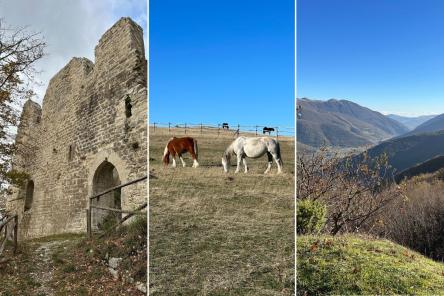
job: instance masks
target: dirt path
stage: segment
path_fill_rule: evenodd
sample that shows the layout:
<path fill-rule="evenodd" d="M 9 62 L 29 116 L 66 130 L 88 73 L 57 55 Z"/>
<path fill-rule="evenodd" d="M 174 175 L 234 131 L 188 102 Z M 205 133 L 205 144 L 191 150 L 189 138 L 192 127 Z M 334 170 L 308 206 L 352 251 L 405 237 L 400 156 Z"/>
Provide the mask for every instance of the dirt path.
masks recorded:
<path fill-rule="evenodd" d="M 54 264 L 52 256 L 55 250 L 62 245 L 67 243 L 70 241 L 50 241 L 46 242 L 36 242 L 35 245 L 36 248 L 34 252 L 35 264 L 36 272 L 32 272 L 31 275 L 34 281 L 40 284 L 39 288 L 37 290 L 37 295 L 43 295 L 50 296 L 54 295 L 54 291 L 50 284 L 53 277 Z"/>

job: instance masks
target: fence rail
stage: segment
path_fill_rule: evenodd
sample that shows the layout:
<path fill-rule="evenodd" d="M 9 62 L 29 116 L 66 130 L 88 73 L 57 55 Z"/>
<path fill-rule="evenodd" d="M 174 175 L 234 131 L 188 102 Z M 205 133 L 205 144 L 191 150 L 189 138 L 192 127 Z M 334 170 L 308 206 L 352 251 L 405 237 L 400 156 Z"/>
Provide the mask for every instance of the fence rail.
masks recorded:
<path fill-rule="evenodd" d="M 295 133 L 294 127 L 279 126 L 267 125 L 252 125 L 228 124 L 228 128 L 222 124 L 198 123 L 177 123 L 153 122 L 149 124 L 150 128 L 150 132 L 156 133 L 156 129 L 161 128 L 168 129 L 168 133 L 175 132 L 179 132 L 181 131 L 185 134 L 193 132 L 202 134 L 210 132 L 219 135 L 223 133 L 246 133 L 258 135 L 263 134 L 269 134 L 277 137 L 282 136 L 292 137 Z M 270 133 L 264 132 L 264 128 L 271 128 L 273 129 Z"/>
<path fill-rule="evenodd" d="M 147 203 L 143 204 L 134 210 L 125 210 L 94 205 L 92 205 L 92 201 L 99 198 L 104 195 L 111 192 L 145 180 L 147 179 L 147 175 L 125 183 L 108 189 L 92 196 L 88 198 L 90 200 L 88 209 L 86 209 L 87 223 L 87 231 L 88 237 L 92 237 L 92 209 L 104 210 L 112 212 L 116 212 L 122 214 L 129 214 L 119 220 L 111 229 L 113 229 L 120 225 L 125 221 L 131 217 L 135 215 L 140 214 L 143 209 L 147 207 Z"/>
<path fill-rule="evenodd" d="M 2 254 L 7 243 L 8 239 L 12 239 L 13 243 L 13 251 L 15 255 L 17 251 L 18 241 L 18 216 L 16 215 L 11 215 L 13 216 L 5 215 L 7 216 L 3 216 L 0 220 L 0 263 L 6 262 L 9 259 L 5 258 L 2 258 Z M 9 226 L 12 226 L 12 232 L 7 231 Z M 12 233 L 12 238 L 8 237 L 10 233 Z M 11 225 L 12 221 L 14 223 Z M 3 234 L 4 231 L 4 236 Z"/>

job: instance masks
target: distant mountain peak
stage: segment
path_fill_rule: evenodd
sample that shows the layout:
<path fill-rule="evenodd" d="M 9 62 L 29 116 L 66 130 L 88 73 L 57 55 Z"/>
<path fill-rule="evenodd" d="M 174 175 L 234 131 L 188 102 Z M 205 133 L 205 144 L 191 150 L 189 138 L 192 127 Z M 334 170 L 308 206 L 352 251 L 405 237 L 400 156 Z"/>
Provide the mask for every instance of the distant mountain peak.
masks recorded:
<path fill-rule="evenodd" d="M 436 115 L 431 115 L 411 116 L 405 116 L 394 114 L 388 114 L 387 117 L 397 121 L 403 124 L 409 128 L 409 130 L 413 130 L 424 123 L 438 116 Z"/>
<path fill-rule="evenodd" d="M 303 98 L 298 100 L 297 104 L 301 106 L 301 115 L 297 121 L 298 131 L 297 133 L 298 141 L 304 144 L 316 147 L 322 145 L 326 145 L 346 147 L 355 147 L 378 143 L 383 140 L 400 135 L 408 131 L 404 125 L 377 112 L 348 100 L 333 98 L 326 101 Z"/>

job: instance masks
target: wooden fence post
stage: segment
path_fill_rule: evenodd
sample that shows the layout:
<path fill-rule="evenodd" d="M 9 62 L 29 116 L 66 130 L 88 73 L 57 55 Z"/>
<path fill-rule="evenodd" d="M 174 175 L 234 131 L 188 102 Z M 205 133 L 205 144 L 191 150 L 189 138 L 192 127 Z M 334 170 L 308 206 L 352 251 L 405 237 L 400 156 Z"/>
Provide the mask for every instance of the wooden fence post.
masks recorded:
<path fill-rule="evenodd" d="M 14 254 L 16 254 L 17 250 L 18 242 L 17 244 L 18 238 L 18 217 L 19 216 L 15 215 L 14 220 Z"/>
<path fill-rule="evenodd" d="M 153 133 L 155 133 L 156 125 L 155 121 L 153 124 Z"/>
<path fill-rule="evenodd" d="M 278 139 L 279 136 L 278 131 L 278 127 L 276 127 L 276 138 Z"/>
<path fill-rule="evenodd" d="M 200 133 L 202 134 L 203 131 L 202 130 L 203 127 L 201 122 L 200 127 Z"/>
<path fill-rule="evenodd" d="M 218 124 L 218 137 L 220 133 L 220 124 Z"/>
<path fill-rule="evenodd" d="M 168 124 L 168 131 L 170 134 L 171 125 L 170 121 Z"/>
<path fill-rule="evenodd" d="M 92 234 L 91 219 L 91 208 L 87 208 L 89 209 L 86 209 L 87 223 L 87 232 L 88 238 L 91 238 Z"/>
<path fill-rule="evenodd" d="M 257 137 L 257 132 L 258 126 L 256 124 L 255 129 L 255 134 Z"/>
<path fill-rule="evenodd" d="M 186 122 L 184 126 L 185 131 L 185 135 L 187 132 L 187 126 Z"/>

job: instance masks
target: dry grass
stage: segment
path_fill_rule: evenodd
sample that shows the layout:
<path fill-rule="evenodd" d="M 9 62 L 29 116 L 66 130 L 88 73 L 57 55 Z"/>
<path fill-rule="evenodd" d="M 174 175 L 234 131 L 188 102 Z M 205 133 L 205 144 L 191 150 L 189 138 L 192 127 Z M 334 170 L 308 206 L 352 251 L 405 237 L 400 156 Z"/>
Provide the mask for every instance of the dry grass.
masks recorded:
<path fill-rule="evenodd" d="M 168 134 L 168 130 L 156 129 L 156 133 L 150 132 L 150 174 L 154 176 L 150 182 L 150 295 L 292 295 L 294 287 L 294 140 L 289 138 L 280 138 L 285 173 L 277 176 L 275 163 L 269 176 L 262 174 L 266 167 L 266 156 L 257 160 L 248 160 L 251 171 L 247 174 L 234 174 L 234 168 L 228 174 L 224 174 L 220 162 L 223 151 L 234 138 L 227 133 L 218 137 L 217 134 L 190 134 L 198 140 L 200 168 L 182 167 L 164 169 L 161 163 L 161 157 L 167 140 L 174 135 Z M 190 167 L 192 161 L 187 154 L 185 160 Z"/>

